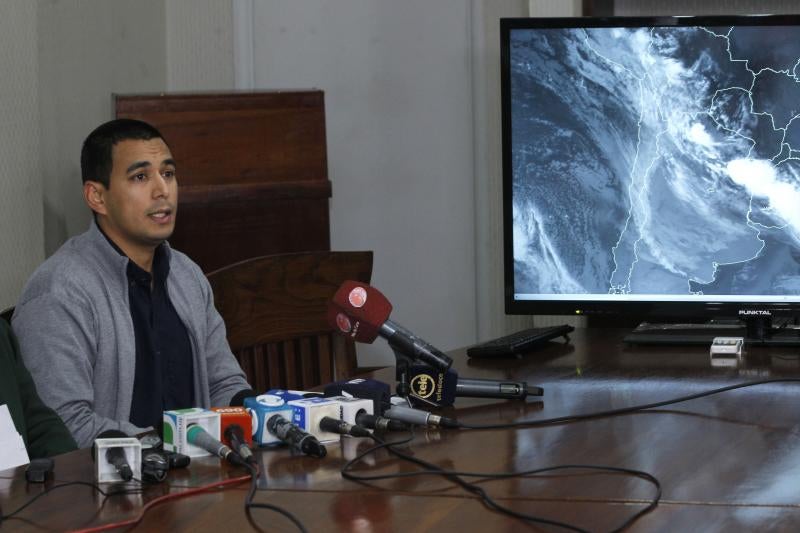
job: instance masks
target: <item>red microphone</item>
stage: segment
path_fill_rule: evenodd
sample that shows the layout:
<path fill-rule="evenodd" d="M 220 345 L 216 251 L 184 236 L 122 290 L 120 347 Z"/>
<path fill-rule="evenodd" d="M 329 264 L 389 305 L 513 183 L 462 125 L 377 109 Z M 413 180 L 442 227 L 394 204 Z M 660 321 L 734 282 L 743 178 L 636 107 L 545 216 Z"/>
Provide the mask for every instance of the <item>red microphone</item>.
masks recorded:
<path fill-rule="evenodd" d="M 417 337 L 408 330 L 389 319 L 392 307 L 388 300 L 380 291 L 366 284 L 348 280 L 343 283 L 332 298 L 328 308 L 328 319 L 330 326 L 359 343 L 372 343 L 378 335 L 385 338 L 394 351 L 411 359 L 445 371 L 452 365 L 452 359 L 425 341 Z"/>

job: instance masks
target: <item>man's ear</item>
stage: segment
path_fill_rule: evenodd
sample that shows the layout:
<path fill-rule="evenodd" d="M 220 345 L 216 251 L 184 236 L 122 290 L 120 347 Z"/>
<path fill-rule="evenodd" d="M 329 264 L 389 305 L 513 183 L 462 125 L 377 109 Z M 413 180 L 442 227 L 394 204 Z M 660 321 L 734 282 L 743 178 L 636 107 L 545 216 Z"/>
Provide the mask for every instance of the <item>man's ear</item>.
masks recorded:
<path fill-rule="evenodd" d="M 102 183 L 94 181 L 85 181 L 83 187 L 83 195 L 86 203 L 94 213 L 103 215 L 107 214 L 107 211 L 105 203 L 105 197 L 106 189 Z"/>

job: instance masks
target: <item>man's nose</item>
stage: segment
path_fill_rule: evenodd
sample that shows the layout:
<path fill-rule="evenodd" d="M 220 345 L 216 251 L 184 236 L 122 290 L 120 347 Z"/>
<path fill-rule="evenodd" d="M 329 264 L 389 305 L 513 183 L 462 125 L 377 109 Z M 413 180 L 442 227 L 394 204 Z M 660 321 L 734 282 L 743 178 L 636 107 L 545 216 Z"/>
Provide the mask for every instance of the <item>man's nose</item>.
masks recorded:
<path fill-rule="evenodd" d="M 164 178 L 160 173 L 156 173 L 154 180 L 152 181 L 153 185 L 153 197 L 158 198 L 165 198 L 169 196 L 169 186 L 167 182 Z"/>

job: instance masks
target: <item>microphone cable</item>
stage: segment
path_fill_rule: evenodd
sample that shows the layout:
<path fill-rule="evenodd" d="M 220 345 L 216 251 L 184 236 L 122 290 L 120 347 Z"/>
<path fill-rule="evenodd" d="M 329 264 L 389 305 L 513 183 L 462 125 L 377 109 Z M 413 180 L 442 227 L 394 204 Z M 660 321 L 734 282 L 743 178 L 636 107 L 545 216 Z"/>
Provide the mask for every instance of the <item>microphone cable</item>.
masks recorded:
<path fill-rule="evenodd" d="M 40 498 L 58 489 L 77 485 L 88 486 L 104 496 L 103 506 L 108 498 L 113 496 L 122 495 L 140 494 L 144 491 L 139 487 L 124 488 L 119 490 L 105 491 L 96 483 L 81 481 L 73 481 L 53 485 L 35 495 L 15 510 L 7 515 L 0 516 L 0 524 L 9 519 L 18 518 L 17 515 Z"/>
<path fill-rule="evenodd" d="M 407 455 L 393 447 L 410 441 L 413 437 L 407 440 L 387 443 L 373 436 L 375 441 L 381 443 L 363 452 L 342 467 L 342 477 L 356 481 L 364 481 L 399 478 L 420 475 L 442 475 L 472 492 L 481 496 L 487 506 L 509 515 L 532 521 L 538 521 L 539 517 L 535 517 L 504 508 L 492 500 L 485 493 L 481 494 L 465 486 L 463 480 L 456 480 L 457 476 L 470 477 L 482 477 L 486 479 L 501 479 L 519 476 L 528 476 L 561 469 L 579 469 L 602 470 L 635 476 L 647 480 L 656 487 L 656 494 L 646 507 L 613 531 L 620 531 L 630 525 L 641 516 L 656 507 L 661 497 L 661 485 L 656 477 L 646 472 L 618 467 L 594 465 L 562 465 L 529 471 L 498 474 L 482 474 L 471 472 L 447 471 L 437 466 Z M 459 421 L 456 426 L 461 429 L 481 430 L 547 426 L 624 415 L 697 399 L 738 389 L 774 383 L 793 383 L 800 382 L 800 378 L 775 378 L 730 385 L 662 401 L 609 410 L 535 420 L 527 420 L 498 424 L 467 424 Z M 414 472 L 367 476 L 354 475 L 349 472 L 353 465 L 364 457 L 380 448 L 385 448 L 397 456 L 421 466 L 427 465 L 428 470 Z M 576 530 L 572 525 L 559 523 L 554 525 Z"/>
<path fill-rule="evenodd" d="M 259 471 L 257 467 L 249 463 L 244 466 L 250 471 L 250 487 L 246 496 L 244 505 L 245 513 L 251 525 L 256 529 L 260 529 L 257 525 L 251 513 L 251 509 L 267 509 L 282 515 L 292 522 L 298 529 L 302 533 L 308 533 L 307 530 L 297 517 L 285 509 L 276 505 L 262 502 L 258 503 L 253 502 L 257 490 L 258 476 Z"/>
<path fill-rule="evenodd" d="M 149 501 L 144 505 L 138 515 L 130 519 L 108 524 L 74 530 L 72 530 L 68 533 L 94 533 L 129 526 L 134 526 L 139 523 L 143 519 L 146 512 L 151 508 L 166 502 L 183 498 L 197 494 L 207 492 L 220 487 L 238 484 L 247 480 L 249 476 L 241 476 L 224 480 L 192 488 L 182 492 L 166 494 Z"/>
<path fill-rule="evenodd" d="M 459 429 L 481 430 L 504 429 L 553 425 L 617 416 L 675 404 L 713 395 L 733 390 L 773 383 L 793 383 L 800 382 L 800 378 L 774 378 L 731 385 L 662 401 L 609 410 L 535 420 L 523 420 L 514 422 L 494 424 L 468 424 L 460 422 L 455 423 Z"/>
<path fill-rule="evenodd" d="M 352 481 L 361 482 L 429 475 L 442 476 L 475 495 L 490 509 L 505 515 L 525 521 L 554 526 L 582 533 L 588 533 L 586 530 L 568 523 L 550 519 L 540 516 L 519 512 L 500 504 L 475 483 L 484 480 L 496 480 L 520 477 L 528 477 L 560 470 L 592 470 L 637 477 L 651 483 L 656 489 L 655 495 L 647 502 L 647 506 L 630 517 L 618 527 L 612 530 L 613 533 L 624 530 L 645 514 L 655 509 L 660 501 L 662 493 L 661 485 L 657 478 L 648 472 L 612 466 L 574 464 L 560 465 L 518 472 L 496 473 L 469 472 L 443 469 L 437 465 L 407 454 L 394 447 L 414 441 L 415 435 L 412 429 L 408 438 L 390 442 L 384 441 L 375 435 L 371 436 L 377 444 L 354 457 L 342 467 L 341 473 L 344 478 Z M 365 457 L 384 447 L 395 456 L 424 468 L 414 472 L 367 475 L 354 474 L 350 472 L 353 466 Z M 476 482 L 470 483 L 460 478 L 473 477 L 479 478 Z"/>
<path fill-rule="evenodd" d="M 247 480 L 251 481 L 250 489 L 245 500 L 245 512 L 252 524 L 256 527 L 250 513 L 250 508 L 262 508 L 272 510 L 285 516 L 296 525 L 302 533 L 308 532 L 296 517 L 289 512 L 275 505 L 264 503 L 252 503 L 257 487 L 258 469 L 248 463 L 248 475 L 241 476 L 196 487 L 173 485 L 174 488 L 187 488 L 185 491 L 166 494 L 149 501 L 142 508 L 138 515 L 130 519 L 112 523 L 73 530 L 69 533 L 94 533 L 138 524 L 150 508 L 165 502 L 207 492 L 217 488 L 239 484 Z M 88 486 L 104 496 L 102 506 L 109 497 L 120 495 L 142 494 L 141 481 L 137 479 L 141 486 L 128 489 L 109 491 L 103 490 L 98 484 L 81 481 L 75 481 L 54 485 L 34 496 L 15 510 L 7 515 L 0 515 L 0 524 L 9 519 L 19 518 L 17 515 L 40 498 L 53 491 L 61 488 L 79 485 Z"/>

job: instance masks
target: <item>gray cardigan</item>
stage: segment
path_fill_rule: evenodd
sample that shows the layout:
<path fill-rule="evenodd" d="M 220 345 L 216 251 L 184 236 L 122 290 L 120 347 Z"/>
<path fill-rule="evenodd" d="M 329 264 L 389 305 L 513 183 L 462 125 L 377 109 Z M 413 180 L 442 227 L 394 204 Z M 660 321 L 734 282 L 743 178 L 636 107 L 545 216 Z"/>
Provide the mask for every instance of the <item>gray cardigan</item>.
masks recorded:
<path fill-rule="evenodd" d="M 36 270 L 24 289 L 12 320 L 13 329 L 18 338 L 22 355 L 44 403 L 53 408 L 64 421 L 80 447 L 90 446 L 97 435 L 105 430 L 116 429 L 132 435 L 146 430 L 129 423 L 135 372 L 135 337 L 129 306 L 126 268 L 129 259 L 115 251 L 93 222 L 87 232 L 69 240 Z M 166 246 L 170 267 L 167 283 L 168 294 L 191 339 L 194 367 L 195 407 L 227 406 L 235 393 L 249 388 L 244 375 L 230 350 L 223 321 L 214 306 L 211 288 L 201 269 L 185 255 Z"/>

